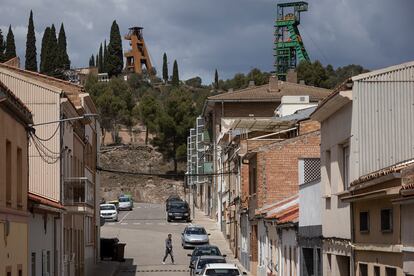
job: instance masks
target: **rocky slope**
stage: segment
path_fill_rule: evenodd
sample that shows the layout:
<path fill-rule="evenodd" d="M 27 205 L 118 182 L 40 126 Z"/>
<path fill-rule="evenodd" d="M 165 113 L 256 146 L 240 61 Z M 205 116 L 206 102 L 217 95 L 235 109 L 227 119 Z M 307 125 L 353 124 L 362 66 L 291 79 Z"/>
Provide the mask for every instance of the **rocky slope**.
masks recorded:
<path fill-rule="evenodd" d="M 135 202 L 162 203 L 170 194 L 179 194 L 182 198 L 184 195 L 184 190 L 183 181 L 152 176 L 133 175 L 101 171 L 101 197 L 107 201 L 115 199 L 122 193 L 131 194 Z M 134 146 L 124 146 L 104 147 L 101 149 L 100 166 L 105 169 L 117 170 L 134 172 L 153 173 L 164 173 L 172 169 L 172 164 L 163 161 L 162 155 L 155 150 L 151 146 L 139 145 Z"/>

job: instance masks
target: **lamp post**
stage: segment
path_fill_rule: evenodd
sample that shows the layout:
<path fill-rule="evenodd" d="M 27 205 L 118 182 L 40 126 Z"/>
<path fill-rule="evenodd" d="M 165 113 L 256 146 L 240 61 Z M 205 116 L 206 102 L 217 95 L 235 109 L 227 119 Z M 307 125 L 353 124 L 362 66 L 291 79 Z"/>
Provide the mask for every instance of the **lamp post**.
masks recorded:
<path fill-rule="evenodd" d="M 85 119 L 93 117 L 99 117 L 99 114 L 90 113 L 80 116 L 76 117 L 68 118 L 52 121 L 39 123 L 35 124 L 31 124 L 30 127 L 32 127 L 44 125 L 56 123 L 60 123 L 62 122 L 78 120 Z"/>

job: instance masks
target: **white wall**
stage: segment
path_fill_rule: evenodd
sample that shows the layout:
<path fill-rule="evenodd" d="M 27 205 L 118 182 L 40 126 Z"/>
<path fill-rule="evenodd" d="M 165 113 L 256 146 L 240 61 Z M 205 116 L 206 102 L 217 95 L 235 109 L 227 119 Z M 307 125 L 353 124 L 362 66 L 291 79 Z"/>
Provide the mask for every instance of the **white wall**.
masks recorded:
<path fill-rule="evenodd" d="M 344 185 L 341 174 L 342 154 L 342 144 L 350 139 L 351 133 L 351 125 L 352 103 L 349 103 L 335 113 L 321 124 L 321 193 L 322 197 L 321 202 L 323 211 L 322 213 L 323 237 L 334 237 L 347 239 L 351 239 L 350 212 L 349 204 L 339 202 L 337 194 L 344 191 Z M 330 151 L 330 157 L 328 157 L 327 151 Z"/>
<path fill-rule="evenodd" d="M 309 183 L 303 184 L 299 186 L 299 227 L 321 225 L 322 223 L 322 209 L 320 197 L 321 197 L 321 185 L 320 181 L 315 181 Z"/>
<path fill-rule="evenodd" d="M 48 214 L 47 218 L 46 231 L 45 231 L 43 215 L 37 214 L 30 214 L 29 219 L 29 253 L 28 275 L 33 275 L 31 269 L 31 256 L 32 252 L 36 252 L 36 275 L 42 275 L 42 251 L 45 250 L 50 252 L 50 270 L 52 276 L 54 272 L 54 217 Z M 55 232 L 60 233 L 59 220 L 57 224 L 59 228 Z M 61 249 L 60 248 L 59 244 L 57 244 L 57 250 Z"/>

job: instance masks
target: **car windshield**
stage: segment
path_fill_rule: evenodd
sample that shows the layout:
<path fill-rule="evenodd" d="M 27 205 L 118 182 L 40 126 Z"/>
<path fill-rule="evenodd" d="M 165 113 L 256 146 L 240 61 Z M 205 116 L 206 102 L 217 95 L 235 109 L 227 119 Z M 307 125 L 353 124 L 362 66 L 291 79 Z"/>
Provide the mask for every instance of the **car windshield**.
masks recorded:
<path fill-rule="evenodd" d="M 121 197 L 123 198 L 119 198 L 119 202 L 128 202 L 131 200 L 127 197 Z"/>
<path fill-rule="evenodd" d="M 100 208 L 100 210 L 116 210 L 115 206 L 109 205 L 101 205 Z"/>
<path fill-rule="evenodd" d="M 196 256 L 208 255 L 217 256 L 221 256 L 221 253 L 217 247 L 207 247 L 205 248 L 196 248 L 193 255 Z"/>
<path fill-rule="evenodd" d="M 205 265 L 211 263 L 225 263 L 227 262 L 223 259 L 202 259 L 198 261 L 197 265 L 197 269 L 201 269 L 204 268 Z"/>
<path fill-rule="evenodd" d="M 186 207 L 188 207 L 184 204 L 172 204 L 171 207 L 172 209 L 177 210 L 186 210 Z"/>
<path fill-rule="evenodd" d="M 205 273 L 205 275 L 222 276 L 233 276 L 240 275 L 238 269 L 224 269 L 218 268 L 216 269 L 207 269 Z"/>
<path fill-rule="evenodd" d="M 195 235 L 205 235 L 206 233 L 205 229 L 203 228 L 189 228 L 186 230 L 186 234 Z"/>

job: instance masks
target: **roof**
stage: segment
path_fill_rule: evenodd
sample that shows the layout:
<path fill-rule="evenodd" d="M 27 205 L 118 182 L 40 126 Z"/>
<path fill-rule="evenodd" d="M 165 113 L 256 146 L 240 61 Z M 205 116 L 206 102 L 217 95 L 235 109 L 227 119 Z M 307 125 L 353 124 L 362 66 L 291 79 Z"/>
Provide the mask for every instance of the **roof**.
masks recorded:
<path fill-rule="evenodd" d="M 226 258 L 222 256 L 210 255 L 204 255 L 197 257 L 200 259 L 224 259 Z"/>
<path fill-rule="evenodd" d="M 4 94 L 6 101 L 9 105 L 16 113 L 22 121 L 26 123 L 27 124 L 32 124 L 33 122 L 33 117 L 31 112 L 27 106 L 8 88 L 5 84 L 0 81 L 0 102 Z"/>
<path fill-rule="evenodd" d="M 375 179 L 394 173 L 400 172 L 402 170 L 410 166 L 414 165 L 414 159 L 409 159 L 411 160 L 404 161 L 382 169 L 376 171 L 362 176 L 357 179 L 351 183 L 351 186 L 353 186 Z"/>
<path fill-rule="evenodd" d="M 35 72 L 30 71 L 22 69 L 7 65 L 3 63 L 0 63 L 0 67 L 10 70 L 25 76 L 39 81 L 63 90 L 70 100 L 73 101 L 76 106 L 81 106 L 80 98 L 77 96 L 82 93 L 86 93 L 83 87 L 79 85 L 63 80 Z"/>
<path fill-rule="evenodd" d="M 331 90 L 301 84 L 279 81 L 276 88 L 274 89 L 268 84 L 257 86 L 250 87 L 243 89 L 208 97 L 207 101 L 215 102 L 216 101 L 235 101 L 258 102 L 280 102 L 282 97 L 283 96 L 288 95 L 293 96 L 297 95 L 298 96 L 309 95 L 311 101 L 318 101 L 323 99 L 328 96 Z"/>
<path fill-rule="evenodd" d="M 409 61 L 411 62 L 408 62 L 388 67 L 362 74 L 352 77 L 352 81 L 359 81 L 373 78 L 374 77 L 386 76 L 390 73 L 392 73 L 410 68 L 414 68 L 414 61 Z"/>
<path fill-rule="evenodd" d="M 297 222 L 299 217 L 299 208 L 298 195 L 296 195 L 286 200 L 282 201 L 277 204 L 271 208 L 266 211 L 265 218 L 268 219 L 276 219 L 277 224 L 282 224 L 292 222 Z"/>
<path fill-rule="evenodd" d="M 63 210 L 65 209 L 64 207 L 61 203 L 57 202 L 51 200 L 40 196 L 29 192 L 28 195 L 28 199 L 35 203 L 51 207 Z"/>

